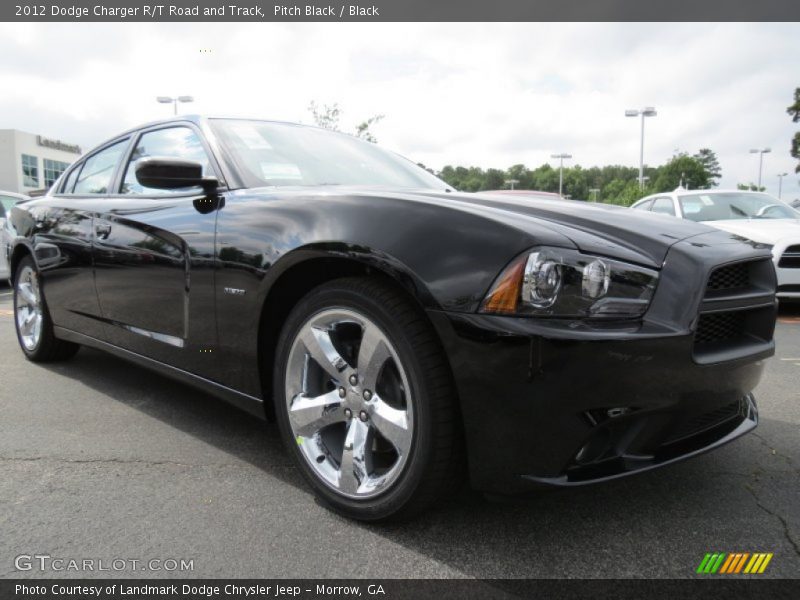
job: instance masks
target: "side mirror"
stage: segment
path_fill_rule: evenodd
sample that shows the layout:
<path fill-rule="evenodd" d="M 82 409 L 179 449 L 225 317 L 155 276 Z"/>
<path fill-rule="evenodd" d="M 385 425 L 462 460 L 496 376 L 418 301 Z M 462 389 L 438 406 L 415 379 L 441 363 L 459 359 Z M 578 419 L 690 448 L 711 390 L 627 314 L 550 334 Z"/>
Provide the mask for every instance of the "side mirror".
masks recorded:
<path fill-rule="evenodd" d="M 137 160 L 135 167 L 136 180 L 142 185 L 146 187 L 162 189 L 179 189 L 200 186 L 208 193 L 214 191 L 218 186 L 218 180 L 214 177 L 204 177 L 202 173 L 204 167 L 198 162 L 173 158 L 166 158 L 151 157 Z"/>

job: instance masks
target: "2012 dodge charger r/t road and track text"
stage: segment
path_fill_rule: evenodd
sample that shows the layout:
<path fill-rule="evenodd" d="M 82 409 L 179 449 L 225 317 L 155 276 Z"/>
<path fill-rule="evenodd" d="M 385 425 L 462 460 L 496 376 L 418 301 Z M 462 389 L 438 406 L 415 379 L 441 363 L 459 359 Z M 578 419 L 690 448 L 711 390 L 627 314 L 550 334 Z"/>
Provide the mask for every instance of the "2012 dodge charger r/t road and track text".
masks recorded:
<path fill-rule="evenodd" d="M 59 178 L 47 195 L 14 207 L 11 255 L 16 326 L 21 350 L 33 361 L 67 360 L 82 345 L 100 348 L 200 386 L 257 415 L 276 418 L 287 447 L 318 496 L 329 506 L 356 519 L 373 520 L 412 515 L 447 493 L 466 472 L 474 489 L 511 494 L 542 486 L 577 486 L 651 469 L 717 447 L 756 427 L 758 410 L 751 392 L 761 377 L 764 359 L 774 353 L 775 273 L 769 248 L 699 223 L 554 199 L 458 193 L 413 163 L 354 137 L 311 127 L 263 121 L 185 117 L 148 125 L 119 135 L 81 158 Z"/>

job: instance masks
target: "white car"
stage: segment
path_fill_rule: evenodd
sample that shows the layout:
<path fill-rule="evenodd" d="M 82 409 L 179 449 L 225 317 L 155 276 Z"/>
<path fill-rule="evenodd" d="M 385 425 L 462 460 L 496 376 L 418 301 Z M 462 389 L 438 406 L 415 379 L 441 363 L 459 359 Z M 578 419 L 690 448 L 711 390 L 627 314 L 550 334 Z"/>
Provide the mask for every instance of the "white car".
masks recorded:
<path fill-rule="evenodd" d="M 20 201 L 29 199 L 28 196 L 12 192 L 0 191 L 0 282 L 10 278 L 10 271 L 9 262 L 7 254 L 8 242 L 8 236 L 6 232 L 7 227 L 6 222 L 12 206 Z"/>
<path fill-rule="evenodd" d="M 776 268 L 778 283 L 778 298 L 782 300 L 800 300 L 800 212 L 777 198 L 764 193 L 736 190 L 687 190 L 679 188 L 672 192 L 656 194 L 646 197 L 634 204 L 631 208 L 665 214 L 706 224 L 772 247 L 773 261 Z"/>

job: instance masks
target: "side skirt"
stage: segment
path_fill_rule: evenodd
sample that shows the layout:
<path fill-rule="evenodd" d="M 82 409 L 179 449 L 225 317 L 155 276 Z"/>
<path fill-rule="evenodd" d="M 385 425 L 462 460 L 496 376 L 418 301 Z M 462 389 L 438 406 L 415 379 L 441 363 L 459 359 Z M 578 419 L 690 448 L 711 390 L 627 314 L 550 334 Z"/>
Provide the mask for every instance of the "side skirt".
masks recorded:
<path fill-rule="evenodd" d="M 202 377 L 130 351 L 75 331 L 54 325 L 54 333 L 57 338 L 102 350 L 176 380 L 183 382 L 203 391 L 217 396 L 240 409 L 261 419 L 266 420 L 263 400 L 240 392 Z"/>

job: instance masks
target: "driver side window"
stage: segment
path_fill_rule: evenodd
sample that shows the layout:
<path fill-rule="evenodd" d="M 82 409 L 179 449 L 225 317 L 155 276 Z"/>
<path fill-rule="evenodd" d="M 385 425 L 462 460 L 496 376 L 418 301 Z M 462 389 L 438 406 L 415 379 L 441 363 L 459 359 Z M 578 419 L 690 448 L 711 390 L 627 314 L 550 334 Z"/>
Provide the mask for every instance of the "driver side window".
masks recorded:
<path fill-rule="evenodd" d="M 666 214 L 673 216 L 675 216 L 675 211 L 673 202 L 671 198 L 667 197 L 660 197 L 655 199 L 652 206 L 652 212 Z"/>
<path fill-rule="evenodd" d="M 148 132 L 143 134 L 139 139 L 127 165 L 125 175 L 119 193 L 126 194 L 157 195 L 180 193 L 190 193 L 194 191 L 201 191 L 200 187 L 169 190 L 150 188 L 141 185 L 138 181 L 135 174 L 135 165 L 138 160 L 146 157 L 177 158 L 199 162 L 203 167 L 203 176 L 212 175 L 209 158 L 198 135 L 190 128 L 183 126 L 178 126 Z"/>

